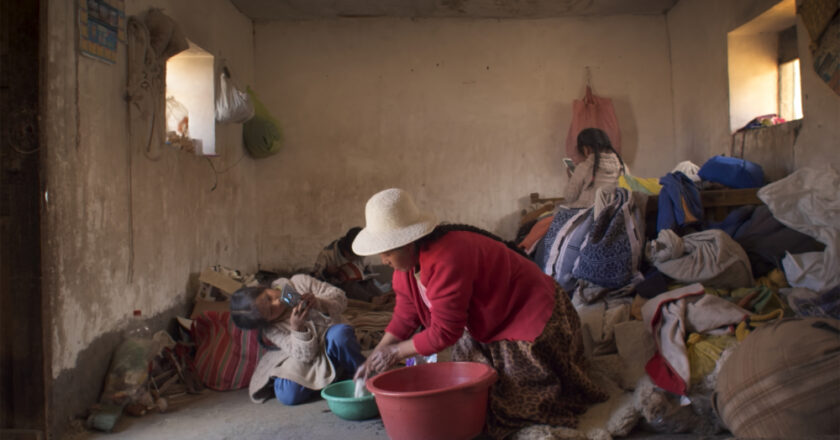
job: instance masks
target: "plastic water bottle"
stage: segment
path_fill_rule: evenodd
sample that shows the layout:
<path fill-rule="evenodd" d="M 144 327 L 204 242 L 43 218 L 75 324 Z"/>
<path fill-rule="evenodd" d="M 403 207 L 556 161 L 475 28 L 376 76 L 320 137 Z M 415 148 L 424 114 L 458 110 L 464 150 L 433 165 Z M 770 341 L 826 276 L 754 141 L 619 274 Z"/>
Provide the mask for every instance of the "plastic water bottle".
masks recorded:
<path fill-rule="evenodd" d="M 124 333 L 125 338 L 135 338 L 142 339 L 151 338 L 152 334 L 150 329 L 146 323 L 142 318 L 142 311 L 138 309 L 133 311 L 131 320 Z"/>

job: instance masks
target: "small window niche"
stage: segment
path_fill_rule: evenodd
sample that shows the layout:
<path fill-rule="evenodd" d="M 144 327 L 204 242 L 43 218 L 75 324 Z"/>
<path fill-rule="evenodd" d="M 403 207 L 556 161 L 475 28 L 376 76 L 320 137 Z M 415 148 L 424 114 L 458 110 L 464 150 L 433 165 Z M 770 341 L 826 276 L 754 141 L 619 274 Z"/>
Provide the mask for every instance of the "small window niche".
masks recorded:
<path fill-rule="evenodd" d="M 178 149 L 205 156 L 216 156 L 215 139 L 215 109 L 214 56 L 190 41 L 188 49 L 172 57 L 167 61 L 166 72 L 166 137 L 167 143 Z"/>
<path fill-rule="evenodd" d="M 758 117 L 771 116 L 762 119 L 762 123 L 776 123 L 781 120 L 790 121 L 803 118 L 796 24 L 795 0 L 782 0 L 761 14 L 728 34 L 728 64 L 730 107 L 730 128 L 734 133 Z"/>

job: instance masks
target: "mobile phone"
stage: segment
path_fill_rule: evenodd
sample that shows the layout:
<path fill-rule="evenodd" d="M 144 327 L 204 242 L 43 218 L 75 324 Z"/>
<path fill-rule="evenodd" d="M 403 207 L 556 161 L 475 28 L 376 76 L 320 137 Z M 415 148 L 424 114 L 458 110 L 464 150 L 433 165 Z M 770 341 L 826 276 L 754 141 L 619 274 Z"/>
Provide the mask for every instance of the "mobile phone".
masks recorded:
<path fill-rule="evenodd" d="M 563 161 L 569 170 L 573 172 L 575 168 L 575 165 L 572 159 L 570 158 L 563 158 Z"/>
<path fill-rule="evenodd" d="M 295 307 L 301 302 L 302 297 L 291 285 L 287 284 L 283 286 L 281 296 L 281 300 L 287 304 L 291 307 Z"/>

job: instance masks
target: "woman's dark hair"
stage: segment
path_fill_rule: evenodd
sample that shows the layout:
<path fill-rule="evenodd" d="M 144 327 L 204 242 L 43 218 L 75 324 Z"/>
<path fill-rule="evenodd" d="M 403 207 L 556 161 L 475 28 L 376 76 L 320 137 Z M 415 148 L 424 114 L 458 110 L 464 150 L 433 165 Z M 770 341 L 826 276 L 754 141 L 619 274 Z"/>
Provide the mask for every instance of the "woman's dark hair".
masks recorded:
<path fill-rule="evenodd" d="M 577 150 L 580 155 L 584 156 L 584 147 L 590 147 L 594 156 L 593 176 L 593 180 L 599 167 L 599 161 L 601 153 L 613 153 L 618 157 L 623 173 L 624 169 L 624 164 L 622 158 L 613 147 L 608 136 L 603 130 L 596 128 L 586 128 L 579 133 L 577 139 Z M 592 183 L 594 184 L 594 179 Z"/>
<path fill-rule="evenodd" d="M 256 304 L 256 299 L 268 288 L 264 286 L 256 286 L 254 287 L 243 287 L 234 292 L 231 298 L 230 307 L 230 316 L 236 326 L 243 329 L 261 329 L 270 323 L 258 312 Z"/>
<path fill-rule="evenodd" d="M 343 252 L 348 252 L 354 254 L 352 250 L 352 244 L 354 240 L 359 233 L 363 229 L 360 227 L 351 227 L 341 239 L 339 239 L 338 245 L 339 249 Z"/>
<path fill-rule="evenodd" d="M 525 258 L 528 258 L 527 254 L 513 242 L 505 240 L 485 230 L 470 225 L 462 224 L 442 224 L 437 226 L 436 226 L 432 232 L 416 241 L 418 249 L 430 244 L 449 232 L 456 231 L 463 231 L 476 233 L 491 238 L 504 244 L 509 248 Z"/>

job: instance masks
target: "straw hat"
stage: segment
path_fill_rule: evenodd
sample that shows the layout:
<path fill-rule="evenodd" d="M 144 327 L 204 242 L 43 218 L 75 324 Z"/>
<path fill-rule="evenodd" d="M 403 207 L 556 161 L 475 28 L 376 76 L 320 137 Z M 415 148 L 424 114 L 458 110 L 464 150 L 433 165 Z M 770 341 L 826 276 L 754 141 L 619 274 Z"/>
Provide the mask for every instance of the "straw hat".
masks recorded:
<path fill-rule="evenodd" d="M 409 193 L 397 188 L 390 188 L 382 191 L 372 196 L 368 201 L 365 209 L 366 225 L 353 241 L 352 248 L 355 254 L 365 256 L 374 255 L 403 246 L 431 233 L 438 223 L 436 218 L 433 214 L 420 212 Z"/>

